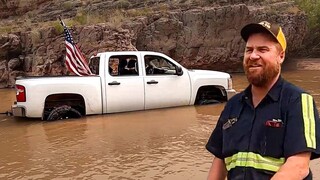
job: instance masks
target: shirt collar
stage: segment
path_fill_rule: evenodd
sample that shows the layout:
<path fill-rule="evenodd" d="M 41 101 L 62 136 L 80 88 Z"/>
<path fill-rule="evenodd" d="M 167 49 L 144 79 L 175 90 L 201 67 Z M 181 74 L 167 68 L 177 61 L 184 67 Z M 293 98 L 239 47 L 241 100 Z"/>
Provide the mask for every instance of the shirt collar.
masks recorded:
<path fill-rule="evenodd" d="M 283 82 L 284 82 L 284 80 L 281 76 L 281 74 L 276 82 L 269 91 L 266 96 L 270 97 L 273 101 L 278 101 L 280 96 L 281 91 Z M 252 85 L 250 84 L 243 92 L 241 100 L 243 101 L 250 98 L 250 99 L 252 98 L 251 87 Z"/>
<path fill-rule="evenodd" d="M 282 77 L 280 76 L 276 82 L 270 90 L 267 95 L 268 96 L 274 101 L 278 101 L 281 93 L 282 86 L 284 81 Z"/>

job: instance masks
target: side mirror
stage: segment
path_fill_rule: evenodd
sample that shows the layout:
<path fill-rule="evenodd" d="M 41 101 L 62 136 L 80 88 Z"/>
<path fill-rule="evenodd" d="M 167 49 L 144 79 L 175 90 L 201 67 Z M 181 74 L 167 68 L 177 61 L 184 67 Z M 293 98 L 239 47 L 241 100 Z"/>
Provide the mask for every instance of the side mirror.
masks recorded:
<path fill-rule="evenodd" d="M 183 71 L 181 67 L 180 66 L 176 66 L 175 70 L 176 68 L 176 75 L 181 76 L 183 75 Z"/>

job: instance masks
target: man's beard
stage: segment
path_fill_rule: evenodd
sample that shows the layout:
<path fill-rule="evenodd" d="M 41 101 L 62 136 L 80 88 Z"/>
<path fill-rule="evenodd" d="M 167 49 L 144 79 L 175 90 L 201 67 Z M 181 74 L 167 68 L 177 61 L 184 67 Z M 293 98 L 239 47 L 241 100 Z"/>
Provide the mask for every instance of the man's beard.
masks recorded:
<path fill-rule="evenodd" d="M 247 76 L 248 82 L 257 87 L 263 87 L 267 85 L 279 74 L 280 70 L 280 64 L 278 63 L 276 64 L 263 64 L 265 65 L 258 75 L 256 72 L 253 72 L 253 73 L 249 71 L 249 65 L 251 64 L 245 64 L 244 66 L 245 72 Z"/>

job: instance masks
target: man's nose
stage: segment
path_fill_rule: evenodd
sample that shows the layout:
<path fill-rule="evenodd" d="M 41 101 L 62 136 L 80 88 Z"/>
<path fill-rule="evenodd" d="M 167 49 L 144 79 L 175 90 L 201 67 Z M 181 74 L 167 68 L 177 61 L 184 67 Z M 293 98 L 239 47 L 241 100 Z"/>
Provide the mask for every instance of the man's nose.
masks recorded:
<path fill-rule="evenodd" d="M 255 60 L 260 59 L 260 57 L 259 52 L 258 54 L 256 50 L 254 50 L 250 55 L 250 60 Z"/>

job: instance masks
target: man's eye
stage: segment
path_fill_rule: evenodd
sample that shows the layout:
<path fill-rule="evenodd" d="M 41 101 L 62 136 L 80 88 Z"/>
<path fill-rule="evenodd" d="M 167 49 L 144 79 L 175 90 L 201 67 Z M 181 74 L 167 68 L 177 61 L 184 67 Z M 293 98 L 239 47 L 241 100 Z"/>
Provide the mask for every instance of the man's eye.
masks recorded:
<path fill-rule="evenodd" d="M 246 51 L 244 52 L 248 53 L 252 52 L 252 49 L 246 49 Z"/>
<path fill-rule="evenodd" d="M 262 48 L 264 49 L 260 49 L 260 52 L 267 52 L 269 50 L 266 48 Z"/>

